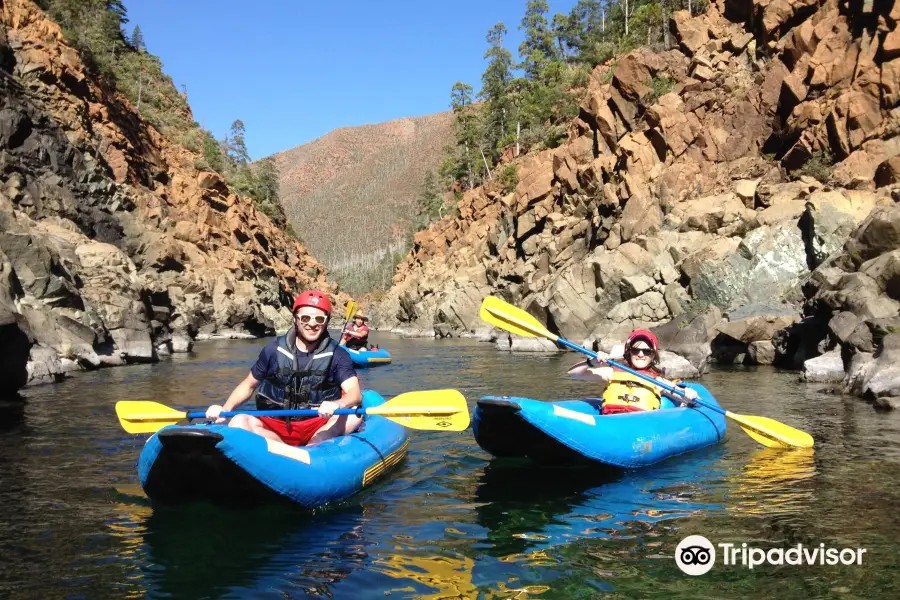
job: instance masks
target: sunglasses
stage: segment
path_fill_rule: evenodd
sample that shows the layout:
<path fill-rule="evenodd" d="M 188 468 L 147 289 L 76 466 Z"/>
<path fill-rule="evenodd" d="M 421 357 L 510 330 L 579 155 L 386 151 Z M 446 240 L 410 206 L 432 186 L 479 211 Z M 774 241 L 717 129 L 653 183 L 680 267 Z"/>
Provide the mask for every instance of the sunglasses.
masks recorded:
<path fill-rule="evenodd" d="M 317 325 L 323 325 L 327 320 L 327 316 L 321 315 L 314 315 L 303 314 L 295 316 L 301 324 L 309 324 L 313 322 Z"/>
<path fill-rule="evenodd" d="M 650 349 L 638 348 L 634 348 L 630 350 L 632 355 L 652 356 L 654 350 Z"/>

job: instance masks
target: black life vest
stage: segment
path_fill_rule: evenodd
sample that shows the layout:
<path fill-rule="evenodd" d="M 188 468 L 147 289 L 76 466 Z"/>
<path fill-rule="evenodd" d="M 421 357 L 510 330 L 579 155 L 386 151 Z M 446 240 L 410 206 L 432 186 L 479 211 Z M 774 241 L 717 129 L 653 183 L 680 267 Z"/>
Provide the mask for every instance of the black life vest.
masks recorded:
<path fill-rule="evenodd" d="M 341 396 L 341 389 L 338 383 L 328 379 L 328 375 L 335 352 L 344 350 L 327 334 L 321 339 L 312 356 L 306 365 L 297 365 L 296 346 L 296 330 L 292 328 L 277 340 L 277 372 L 258 384 L 255 396 L 257 410 L 298 410 L 318 407 L 322 402 L 339 400 Z"/>

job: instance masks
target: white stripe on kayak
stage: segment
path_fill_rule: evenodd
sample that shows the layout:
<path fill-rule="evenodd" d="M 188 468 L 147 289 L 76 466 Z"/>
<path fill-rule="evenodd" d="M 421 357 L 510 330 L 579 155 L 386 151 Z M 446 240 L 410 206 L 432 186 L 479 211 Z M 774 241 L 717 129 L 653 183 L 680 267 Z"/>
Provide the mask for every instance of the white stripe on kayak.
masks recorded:
<path fill-rule="evenodd" d="M 279 346 L 280 347 L 277 347 L 278 352 L 282 353 L 288 357 L 293 361 L 295 360 L 295 356 L 289 351 Z"/>
<path fill-rule="evenodd" d="M 299 447 L 291 446 L 284 443 L 266 438 L 267 446 L 269 452 L 275 454 L 294 459 L 307 465 L 311 464 L 311 461 L 309 452 Z"/>
<path fill-rule="evenodd" d="M 596 424 L 595 419 L 593 416 L 569 409 L 556 405 L 553 408 L 554 415 L 582 422 L 592 426 Z"/>

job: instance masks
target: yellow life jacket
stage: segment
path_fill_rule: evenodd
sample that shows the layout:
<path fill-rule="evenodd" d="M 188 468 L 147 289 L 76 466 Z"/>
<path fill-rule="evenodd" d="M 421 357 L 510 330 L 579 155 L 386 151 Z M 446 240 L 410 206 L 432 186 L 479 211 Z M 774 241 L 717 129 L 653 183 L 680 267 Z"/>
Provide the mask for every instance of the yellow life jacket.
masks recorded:
<path fill-rule="evenodd" d="M 623 371 L 614 370 L 612 379 L 604 391 L 603 396 L 604 406 L 624 406 L 644 410 L 658 410 L 661 406 L 661 397 L 659 388 L 641 378 Z"/>

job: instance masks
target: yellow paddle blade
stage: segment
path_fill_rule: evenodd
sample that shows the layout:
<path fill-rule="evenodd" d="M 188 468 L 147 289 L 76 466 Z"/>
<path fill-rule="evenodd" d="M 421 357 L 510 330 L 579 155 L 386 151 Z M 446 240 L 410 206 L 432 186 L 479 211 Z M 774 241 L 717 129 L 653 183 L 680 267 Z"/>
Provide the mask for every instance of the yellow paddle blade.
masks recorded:
<path fill-rule="evenodd" d="M 464 396 L 457 390 L 441 390 L 413 392 L 401 394 L 379 406 L 367 409 L 367 415 L 379 415 L 411 429 L 443 431 L 464 431 L 469 427 L 470 419 L 467 402 Z"/>
<path fill-rule="evenodd" d="M 738 422 L 746 433 L 758 442 L 768 447 L 781 447 L 812 448 L 814 444 L 813 438 L 807 433 L 767 417 L 739 415 L 726 410 L 726 416 Z"/>
<path fill-rule="evenodd" d="M 121 425 L 126 432 L 134 434 L 153 433 L 165 426 L 175 424 L 186 418 L 186 412 L 178 411 L 159 403 L 148 401 L 118 401 L 116 405 L 116 413 Z"/>
<path fill-rule="evenodd" d="M 483 300 L 479 315 L 481 319 L 488 323 L 520 336 L 531 337 L 544 337 L 556 342 L 559 337 L 545 328 L 534 316 L 495 297 L 488 296 Z"/>
<path fill-rule="evenodd" d="M 357 302 L 352 300 L 348 302 L 345 312 L 345 321 L 349 321 L 355 313 L 359 306 Z"/>

